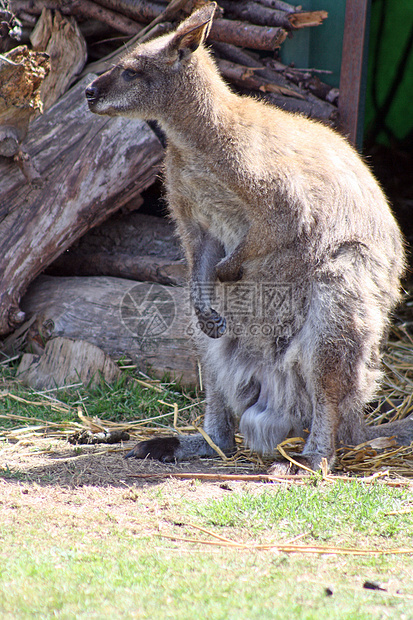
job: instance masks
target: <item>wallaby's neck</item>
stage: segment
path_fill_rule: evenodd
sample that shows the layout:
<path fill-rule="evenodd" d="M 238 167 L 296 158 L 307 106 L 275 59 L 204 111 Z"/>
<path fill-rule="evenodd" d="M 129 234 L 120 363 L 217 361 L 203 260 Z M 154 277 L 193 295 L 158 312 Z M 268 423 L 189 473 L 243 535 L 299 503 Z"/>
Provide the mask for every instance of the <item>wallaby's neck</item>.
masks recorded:
<path fill-rule="evenodd" d="M 159 120 L 167 136 L 169 142 L 179 149 L 192 149 L 213 151 L 221 148 L 223 142 L 227 142 L 232 133 L 235 119 L 234 106 L 238 98 L 229 89 L 221 78 L 216 69 L 206 50 L 200 49 L 193 60 L 182 80 L 180 91 L 171 97 L 171 104 Z"/>

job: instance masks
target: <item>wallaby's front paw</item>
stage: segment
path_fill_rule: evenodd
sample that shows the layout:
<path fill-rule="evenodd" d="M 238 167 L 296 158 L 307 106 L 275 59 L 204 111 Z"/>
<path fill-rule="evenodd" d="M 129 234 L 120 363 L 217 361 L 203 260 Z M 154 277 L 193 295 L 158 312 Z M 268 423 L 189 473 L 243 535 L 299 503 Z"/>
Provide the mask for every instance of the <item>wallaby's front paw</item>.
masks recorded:
<path fill-rule="evenodd" d="M 180 444 L 178 438 L 173 436 L 168 437 L 162 437 L 140 442 L 138 442 L 135 446 L 124 458 L 138 458 L 142 459 L 147 458 L 167 462 L 174 461 L 176 452 Z"/>
<path fill-rule="evenodd" d="M 243 269 L 234 264 L 230 257 L 223 259 L 217 264 L 216 269 L 216 274 L 221 282 L 235 282 L 241 279 L 243 274 Z"/>
<path fill-rule="evenodd" d="M 226 319 L 220 316 L 216 311 L 212 309 L 208 312 L 203 312 L 199 310 L 195 309 L 198 321 L 198 325 L 202 332 L 211 338 L 215 339 L 219 338 L 225 334 L 226 330 Z"/>

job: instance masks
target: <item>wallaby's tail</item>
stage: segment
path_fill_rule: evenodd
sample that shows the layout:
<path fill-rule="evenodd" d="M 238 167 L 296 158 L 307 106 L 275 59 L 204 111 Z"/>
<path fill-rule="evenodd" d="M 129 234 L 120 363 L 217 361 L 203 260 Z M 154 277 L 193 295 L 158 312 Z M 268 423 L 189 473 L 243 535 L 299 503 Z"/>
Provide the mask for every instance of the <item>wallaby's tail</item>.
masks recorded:
<path fill-rule="evenodd" d="M 402 420 L 375 426 L 365 426 L 365 432 L 367 439 L 371 439 L 383 436 L 389 437 L 394 436 L 399 445 L 409 445 L 413 440 L 413 415 L 410 416 Z"/>

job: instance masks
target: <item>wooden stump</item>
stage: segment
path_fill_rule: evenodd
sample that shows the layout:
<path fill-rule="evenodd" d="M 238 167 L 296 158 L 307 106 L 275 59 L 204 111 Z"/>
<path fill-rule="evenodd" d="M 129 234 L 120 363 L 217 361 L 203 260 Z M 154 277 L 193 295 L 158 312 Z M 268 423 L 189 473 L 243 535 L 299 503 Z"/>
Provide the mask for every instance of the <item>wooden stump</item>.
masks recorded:
<path fill-rule="evenodd" d="M 121 371 L 106 353 L 97 347 L 85 341 L 59 337 L 47 342 L 43 355 L 24 354 L 19 365 L 16 376 L 23 383 L 38 390 L 44 390 L 67 386 L 74 384 L 82 383 L 86 386 L 94 385 L 103 379 L 109 383 L 114 381 L 120 377 Z"/>
<path fill-rule="evenodd" d="M 40 345 L 54 337 L 63 337 L 84 340 L 93 344 L 115 359 L 127 357 L 137 364 L 139 369 L 161 378 L 167 373 L 179 380 L 185 385 L 196 385 L 198 376 L 196 356 L 191 341 L 189 294 L 185 288 L 107 277 L 62 277 L 40 276 L 30 287 L 22 302 L 22 307 L 28 316 L 36 315 L 36 321 L 30 330 L 30 338 Z"/>

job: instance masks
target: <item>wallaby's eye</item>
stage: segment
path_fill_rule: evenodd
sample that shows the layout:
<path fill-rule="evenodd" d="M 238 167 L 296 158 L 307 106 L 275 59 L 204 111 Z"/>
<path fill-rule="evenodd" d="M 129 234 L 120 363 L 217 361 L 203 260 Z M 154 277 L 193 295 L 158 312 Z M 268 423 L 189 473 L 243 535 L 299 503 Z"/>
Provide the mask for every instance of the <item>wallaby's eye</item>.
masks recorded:
<path fill-rule="evenodd" d="M 124 80 L 129 81 L 131 81 L 135 79 L 139 75 L 138 72 L 134 71 L 133 69 L 127 68 L 122 72 L 122 76 Z"/>

